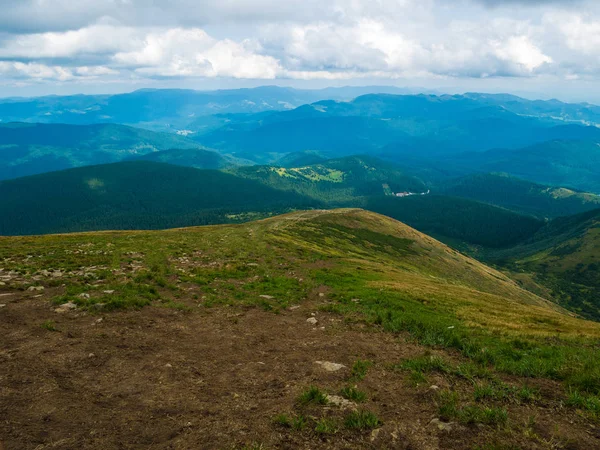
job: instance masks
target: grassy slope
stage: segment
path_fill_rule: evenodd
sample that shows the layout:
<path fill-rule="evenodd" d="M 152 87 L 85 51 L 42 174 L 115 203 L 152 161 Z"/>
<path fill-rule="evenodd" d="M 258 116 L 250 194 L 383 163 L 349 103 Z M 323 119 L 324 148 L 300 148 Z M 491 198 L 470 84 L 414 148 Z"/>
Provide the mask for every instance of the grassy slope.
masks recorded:
<path fill-rule="evenodd" d="M 552 289 L 554 295 L 561 304 L 588 317 L 600 319 L 600 209 L 573 216 L 556 219 L 538 232 L 532 241 L 527 244 L 494 255 L 493 259 L 516 270 L 533 274 L 535 279 Z"/>
<path fill-rule="evenodd" d="M 551 218 L 576 214 L 600 207 L 600 196 L 594 194 L 576 191 L 566 188 L 545 186 L 509 176 L 497 174 L 475 174 L 448 182 L 442 187 L 442 191 L 448 195 L 458 196 L 488 203 L 503 207 L 526 214 L 532 214 L 542 218 Z"/>
<path fill-rule="evenodd" d="M 202 309 L 220 305 L 256 307 L 277 312 L 308 297 L 310 292 L 327 292 L 327 301 L 321 304 L 322 310 L 344 316 L 347 322 L 372 327 L 372 332 L 407 334 L 417 343 L 437 352 L 387 368 L 392 371 L 408 371 L 411 379 L 427 384 L 427 377 L 442 373 L 450 390 L 425 395 L 421 401 L 438 403 L 440 417 L 466 424 L 488 424 L 471 430 L 506 443 L 520 443 L 537 449 L 540 441 L 522 414 L 537 414 L 558 398 L 594 417 L 600 391 L 599 325 L 567 315 L 560 308 L 524 290 L 501 273 L 463 255 L 401 223 L 367 211 L 347 210 L 299 212 L 247 224 L 180 229 L 163 231 L 111 232 L 31 237 L 0 238 L 0 258 L 4 273 L 19 274 L 2 289 L 24 289 L 31 285 L 56 286 L 54 303 L 75 302 L 79 308 L 102 311 L 151 305 L 190 310 L 190 314 L 203 314 Z M 564 384 L 542 392 L 531 388 L 528 381 L 547 380 Z M 513 388 L 500 381 L 507 377 L 523 399 L 525 411 L 511 403 Z M 464 385 L 479 400 L 475 402 L 452 390 Z M 368 370 L 367 362 L 352 369 L 359 381 Z M 201 288 L 203 298 L 191 297 L 190 287 Z M 576 414 L 559 403 L 561 414 Z M 340 431 L 339 440 L 356 439 Z M 311 432 L 304 431 L 301 439 L 311 439 Z M 493 399 L 505 391 L 507 400 Z M 334 432 L 328 445 L 338 444 Z M 335 412 L 323 418 L 336 421 Z"/>

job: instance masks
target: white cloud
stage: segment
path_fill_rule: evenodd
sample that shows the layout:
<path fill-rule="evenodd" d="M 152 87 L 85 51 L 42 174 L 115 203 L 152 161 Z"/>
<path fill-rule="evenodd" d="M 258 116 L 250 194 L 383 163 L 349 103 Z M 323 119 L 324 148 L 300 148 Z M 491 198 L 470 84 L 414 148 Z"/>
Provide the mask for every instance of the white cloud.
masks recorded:
<path fill-rule="evenodd" d="M 114 55 L 114 61 L 119 64 L 132 67 L 139 74 L 154 76 L 187 76 L 274 79 L 282 69 L 275 58 L 255 53 L 249 42 L 236 42 L 228 39 L 216 40 L 200 29 L 183 29 L 179 28 L 168 30 L 164 32 L 154 32 L 146 35 L 141 46 L 136 50 L 128 52 L 120 52 Z"/>
<path fill-rule="evenodd" d="M 582 0 L 580 9 L 564 9 L 562 1 L 460 0 L 451 3 L 441 0 L 332 0 L 328 2 L 313 0 L 206 0 L 199 8 L 196 0 L 79 0 L 22 0 L 16 7 L 12 1 L 0 0 L 5 12 L 0 18 L 0 77 L 17 81 L 27 79 L 73 81 L 84 79 L 103 80 L 159 79 L 173 77 L 193 77 L 271 80 L 279 78 L 309 80 L 347 80 L 355 78 L 467 78 L 555 76 L 559 78 L 600 77 L 600 5 Z M 489 8 L 511 3 L 513 7 Z M 24 33 L 24 29 L 34 29 L 40 32 Z"/>

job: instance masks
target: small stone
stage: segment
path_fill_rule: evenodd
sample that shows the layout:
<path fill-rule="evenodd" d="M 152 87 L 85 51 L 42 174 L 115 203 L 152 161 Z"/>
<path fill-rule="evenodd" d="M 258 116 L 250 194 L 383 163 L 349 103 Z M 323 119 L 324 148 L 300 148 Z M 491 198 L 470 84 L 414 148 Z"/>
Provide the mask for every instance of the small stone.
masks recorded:
<path fill-rule="evenodd" d="M 436 391 L 440 389 L 439 386 L 435 385 L 433 385 L 429 387 L 431 388 L 429 389 Z"/>
<path fill-rule="evenodd" d="M 89 353 L 88 356 L 88 358 L 94 358 L 95 356 L 95 354 L 93 353 Z"/>
<path fill-rule="evenodd" d="M 437 418 L 435 418 L 431 420 L 430 425 L 437 427 L 437 429 L 441 431 L 445 431 L 449 432 L 453 430 L 455 426 L 455 423 L 451 422 L 448 423 L 444 422 Z"/>
<path fill-rule="evenodd" d="M 86 293 L 82 293 L 77 296 L 77 297 L 83 299 L 89 299 L 90 297 L 90 295 Z"/>
<path fill-rule="evenodd" d="M 104 290 L 103 293 L 108 294 L 109 294 L 109 295 L 114 293 L 116 291 L 112 290 Z"/>
<path fill-rule="evenodd" d="M 351 302 L 358 303 L 360 302 L 360 299 L 358 299 L 354 298 L 356 299 L 351 299 Z M 378 430 L 373 430 L 376 431 Z"/>
<path fill-rule="evenodd" d="M 293 305 L 295 306 L 291 306 L 290 305 L 289 310 L 296 310 L 300 308 L 300 305 Z"/>
<path fill-rule="evenodd" d="M 1 297 L 11 296 L 15 294 L 13 293 L 2 293 L 4 294 L 0 294 L 0 298 Z"/>
<path fill-rule="evenodd" d="M 328 404 L 336 406 L 341 408 L 342 409 L 350 409 L 354 410 L 358 407 L 355 403 L 348 400 L 340 396 L 334 395 L 327 395 L 326 398 L 327 398 Z"/>
<path fill-rule="evenodd" d="M 307 319 L 306 322 L 310 324 L 315 325 L 319 322 L 318 321 L 315 317 L 311 317 Z"/>
<path fill-rule="evenodd" d="M 43 291 L 44 289 L 44 287 L 42 286 L 31 286 L 26 290 L 31 292 L 34 291 Z"/>
<path fill-rule="evenodd" d="M 342 364 L 325 361 L 315 361 L 315 365 L 316 364 L 320 365 L 323 369 L 329 372 L 333 372 L 338 371 L 347 367 Z"/>
<path fill-rule="evenodd" d="M 271 300 L 269 299 L 274 299 L 274 297 L 269 295 L 261 295 L 258 297 L 262 298 L 267 299 Z"/>
<path fill-rule="evenodd" d="M 168 363 L 166 364 L 165 365 L 166 368 L 170 368 L 173 366 L 169 363 Z"/>
<path fill-rule="evenodd" d="M 0 308 L 6 307 L 6 304 L 0 304 Z"/>
<path fill-rule="evenodd" d="M 325 294 L 323 293 L 319 293 L 318 296 L 321 297 L 325 297 Z"/>
<path fill-rule="evenodd" d="M 374 442 L 378 437 L 380 433 L 381 429 L 379 428 L 380 429 L 376 429 L 372 430 L 370 438 L 371 442 Z"/>
<path fill-rule="evenodd" d="M 316 315 L 317 314 L 313 312 L 312 311 L 311 316 L 315 317 Z"/>
<path fill-rule="evenodd" d="M 103 320 L 103 318 L 99 318 L 94 322 L 97 323 L 101 323 Z"/>
<path fill-rule="evenodd" d="M 55 312 L 60 313 L 64 313 L 70 310 L 76 309 L 77 307 L 77 305 L 71 302 L 67 302 L 67 303 L 61 305 L 54 310 Z"/>

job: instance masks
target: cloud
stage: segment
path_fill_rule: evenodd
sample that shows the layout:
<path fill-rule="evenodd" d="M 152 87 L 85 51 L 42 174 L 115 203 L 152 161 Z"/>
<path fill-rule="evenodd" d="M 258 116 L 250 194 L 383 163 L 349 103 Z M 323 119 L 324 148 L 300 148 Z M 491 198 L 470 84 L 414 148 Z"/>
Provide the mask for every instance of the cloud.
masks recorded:
<path fill-rule="evenodd" d="M 199 9 L 196 0 L 30 0 L 13 1 L 0 0 L 0 8 L 5 7 L 0 19 L 0 75 L 3 79 L 72 82 L 84 80 L 152 80 L 170 78 L 218 78 L 264 80 L 283 79 L 320 80 L 437 78 L 480 79 L 495 77 L 555 77 L 559 78 L 596 77 L 600 74 L 600 6 L 589 1 L 461 0 L 452 3 L 442 0 L 301 0 L 205 0 Z M 528 8 L 499 8 L 518 4 Z M 576 2 L 581 8 L 567 9 Z"/>

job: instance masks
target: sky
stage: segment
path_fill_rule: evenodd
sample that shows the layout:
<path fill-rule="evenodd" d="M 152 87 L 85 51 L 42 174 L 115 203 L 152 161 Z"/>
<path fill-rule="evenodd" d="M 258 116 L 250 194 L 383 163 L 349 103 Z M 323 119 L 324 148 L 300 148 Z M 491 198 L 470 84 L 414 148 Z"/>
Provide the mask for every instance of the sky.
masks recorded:
<path fill-rule="evenodd" d="M 0 96 L 122 92 L 147 87 L 210 89 L 276 85 L 310 88 L 350 85 L 394 85 L 453 92 L 509 92 L 531 97 L 600 102 L 600 3 L 596 0 L 76 0 L 0 0 Z"/>

